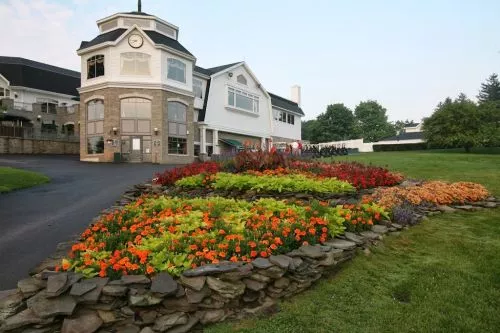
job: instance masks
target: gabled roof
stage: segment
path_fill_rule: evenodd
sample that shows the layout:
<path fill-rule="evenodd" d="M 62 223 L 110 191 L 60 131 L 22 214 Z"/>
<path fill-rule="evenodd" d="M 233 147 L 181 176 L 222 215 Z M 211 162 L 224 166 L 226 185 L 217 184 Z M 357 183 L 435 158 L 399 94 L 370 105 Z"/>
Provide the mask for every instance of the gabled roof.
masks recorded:
<path fill-rule="evenodd" d="M 168 37 L 162 34 L 155 31 L 144 30 L 144 33 L 156 44 L 163 45 L 171 48 L 191 56 L 194 56 L 176 40 Z M 78 51 L 87 48 L 107 42 L 113 42 L 123 35 L 128 29 L 120 28 L 102 34 L 98 36 L 89 42 L 83 41 Z"/>
<path fill-rule="evenodd" d="M 197 66 L 195 66 L 195 70 L 194 71 L 205 75 L 210 76 L 214 74 L 225 70 L 238 64 L 243 63 L 241 62 L 237 62 L 229 64 L 210 68 L 205 68 L 207 69 Z"/>
<path fill-rule="evenodd" d="M 193 56 L 189 51 L 176 40 L 168 37 L 162 34 L 155 31 L 144 30 L 146 31 L 144 31 L 154 43 L 163 45 L 169 47 L 186 54 Z"/>
<path fill-rule="evenodd" d="M 273 106 L 287 110 L 297 113 L 303 116 L 305 115 L 303 111 L 297 103 L 274 94 L 268 92 L 271 98 L 271 102 L 272 106 Z"/>
<path fill-rule="evenodd" d="M 119 29 L 113 30 L 99 35 L 90 41 L 82 41 L 79 50 L 87 48 L 93 46 L 101 44 L 107 42 L 113 42 L 117 40 L 127 29 L 121 28 Z"/>
<path fill-rule="evenodd" d="M 411 127 L 416 127 L 421 123 L 416 123 L 412 122 L 408 124 L 407 123 L 404 127 L 406 128 Z"/>
<path fill-rule="evenodd" d="M 18 57 L 6 57 L 0 56 L 0 73 L 9 81 L 11 86 L 18 86 L 64 94 L 74 96 L 79 96 L 77 89 L 81 85 L 80 73 L 75 71 L 70 70 Z"/>
<path fill-rule="evenodd" d="M 398 135 L 385 138 L 379 141 L 400 141 L 409 140 L 422 139 L 424 138 L 423 133 L 424 132 L 413 132 L 405 133 L 407 132 L 403 132 Z"/>

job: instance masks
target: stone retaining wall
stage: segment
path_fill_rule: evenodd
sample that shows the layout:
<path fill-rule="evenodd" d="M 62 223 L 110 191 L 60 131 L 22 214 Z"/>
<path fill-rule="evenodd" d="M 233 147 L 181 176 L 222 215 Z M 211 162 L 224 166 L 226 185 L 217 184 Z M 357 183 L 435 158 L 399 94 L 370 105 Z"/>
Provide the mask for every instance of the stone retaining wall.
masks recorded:
<path fill-rule="evenodd" d="M 255 259 L 251 264 L 230 262 L 204 266 L 184 272 L 180 278 L 174 279 L 167 273 L 160 273 L 151 279 L 144 276 L 124 276 L 119 280 L 111 281 L 107 278 L 84 279 L 79 274 L 46 270 L 26 279 L 19 281 L 18 290 L 12 291 L 0 301 L 1 332 L 61 332 L 65 333 L 82 332 L 142 332 L 189 332 L 195 325 L 214 323 L 230 318 L 239 319 L 247 316 L 277 311 L 277 300 L 289 297 L 303 291 L 340 264 L 354 257 L 358 247 L 363 248 L 382 238 L 383 234 L 401 229 L 399 225 L 383 226 L 379 225 L 372 231 L 357 235 L 347 232 L 343 238 L 336 238 L 322 245 L 304 246 L 287 254 Z"/>
<path fill-rule="evenodd" d="M 107 278 L 84 279 L 81 275 L 70 272 L 55 272 L 54 268 L 71 246 L 71 242 L 60 244 L 58 254 L 48 259 L 33 272 L 33 276 L 18 282 L 18 289 L 0 293 L 0 332 L 25 333 L 112 333 L 147 333 L 158 332 L 179 333 L 197 330 L 204 325 L 230 319 L 240 319 L 248 316 L 271 313 L 278 310 L 278 300 L 290 297 L 305 290 L 322 277 L 335 273 L 343 262 L 350 260 L 359 252 L 369 253 L 369 247 L 377 243 L 388 233 L 396 234 L 409 227 L 383 220 L 383 224 L 373 226 L 371 230 L 356 234 L 348 232 L 321 245 L 303 246 L 287 254 L 255 259 L 251 264 L 226 262 L 216 265 L 208 265 L 186 271 L 178 278 L 174 278 L 167 273 L 160 273 L 151 278 L 135 275 L 124 276 L 119 280 L 111 281 Z M 414 219 L 420 220 L 429 215 L 453 212 L 457 210 L 470 211 L 498 207 L 500 203 L 498 199 L 491 197 L 484 201 L 459 205 L 428 207 L 415 213 Z M 159 194 L 169 190 L 149 184 L 142 184 L 129 189 L 111 210 L 119 209 L 144 193 Z"/>
<path fill-rule="evenodd" d="M 56 141 L 52 140 L 31 139 L 7 137 L 0 137 L 0 154 L 72 154 L 76 155 L 79 154 L 79 142 Z"/>

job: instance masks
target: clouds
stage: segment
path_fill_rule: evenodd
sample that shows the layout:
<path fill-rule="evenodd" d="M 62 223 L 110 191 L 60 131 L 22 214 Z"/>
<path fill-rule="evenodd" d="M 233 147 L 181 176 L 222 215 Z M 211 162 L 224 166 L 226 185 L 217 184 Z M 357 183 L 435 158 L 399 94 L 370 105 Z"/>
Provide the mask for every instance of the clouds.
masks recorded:
<path fill-rule="evenodd" d="M 69 26 L 74 17 L 74 13 L 72 9 L 66 6 L 45 0 L 10 0 L 0 4 L 0 19 L 4 32 L 2 38 L 2 55 L 23 57 L 67 68 L 79 69 L 79 60 L 75 52 L 79 42 L 73 38 Z"/>

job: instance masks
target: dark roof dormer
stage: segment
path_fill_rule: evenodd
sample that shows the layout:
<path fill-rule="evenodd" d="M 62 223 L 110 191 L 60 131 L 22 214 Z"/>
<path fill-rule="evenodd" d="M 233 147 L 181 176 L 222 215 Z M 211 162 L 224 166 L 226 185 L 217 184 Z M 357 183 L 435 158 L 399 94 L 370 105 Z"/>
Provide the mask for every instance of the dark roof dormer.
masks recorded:
<path fill-rule="evenodd" d="M 97 21 L 97 23 L 100 33 L 97 37 L 89 41 L 82 41 L 79 49 L 77 50 L 79 54 L 86 52 L 86 49 L 103 46 L 111 45 L 120 39 L 123 34 L 134 27 L 138 27 L 150 38 L 152 42 L 158 46 L 163 46 L 183 53 L 190 57 L 194 57 L 189 51 L 178 42 L 178 33 L 180 28 L 155 16 L 139 11 L 134 11 L 115 14 Z"/>

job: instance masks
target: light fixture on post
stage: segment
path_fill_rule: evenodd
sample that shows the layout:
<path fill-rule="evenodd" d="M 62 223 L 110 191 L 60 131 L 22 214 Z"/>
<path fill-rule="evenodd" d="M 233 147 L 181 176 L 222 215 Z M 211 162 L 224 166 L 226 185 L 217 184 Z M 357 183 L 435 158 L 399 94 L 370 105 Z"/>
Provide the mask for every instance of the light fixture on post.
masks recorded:
<path fill-rule="evenodd" d="M 41 121 L 41 115 L 38 115 L 37 117 L 37 121 Z"/>
<path fill-rule="evenodd" d="M 159 130 L 156 126 L 153 130 L 154 130 L 154 134 L 157 136 L 159 132 Z"/>
<path fill-rule="evenodd" d="M 117 127 L 113 127 L 112 130 L 114 135 L 117 135 L 118 131 L 118 128 Z"/>

